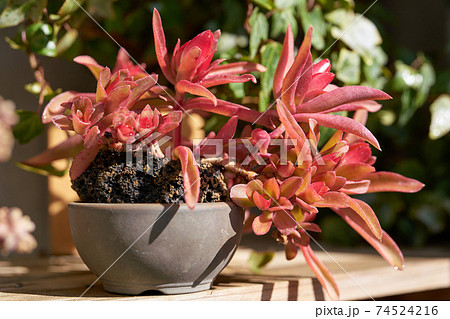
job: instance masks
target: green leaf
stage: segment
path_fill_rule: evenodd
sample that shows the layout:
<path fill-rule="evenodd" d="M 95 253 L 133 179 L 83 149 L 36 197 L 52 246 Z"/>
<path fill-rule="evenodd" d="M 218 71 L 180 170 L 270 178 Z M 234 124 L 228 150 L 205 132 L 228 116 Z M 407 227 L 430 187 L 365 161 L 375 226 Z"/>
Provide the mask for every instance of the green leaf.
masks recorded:
<path fill-rule="evenodd" d="M 0 17 L 1 15 L 7 6 L 9 1 L 10 0 L 0 0 Z"/>
<path fill-rule="evenodd" d="M 434 140 L 440 138 L 445 135 L 450 131 L 450 95 L 446 94 L 442 94 L 432 103 L 430 107 L 431 117 L 431 122 L 429 130 L 429 138 Z"/>
<path fill-rule="evenodd" d="M 262 7 L 267 10 L 272 10 L 274 8 L 274 4 L 273 0 L 252 0 L 253 3 Z"/>
<path fill-rule="evenodd" d="M 364 55 L 370 54 L 371 50 L 382 43 L 382 39 L 374 23 L 367 18 L 359 14 L 356 14 L 352 11 L 347 11 L 343 9 L 338 9 L 326 15 L 325 19 L 336 25 L 331 28 L 331 35 L 336 39 L 338 39 L 346 44 L 350 48 L 358 52 L 359 54 Z"/>
<path fill-rule="evenodd" d="M 54 31 L 52 25 L 41 22 L 29 25 L 26 29 L 26 33 L 27 45 L 30 51 L 43 55 L 52 57 L 56 56 L 56 45 L 54 39 L 55 38 Z"/>
<path fill-rule="evenodd" d="M 67 31 L 61 39 L 57 42 L 56 47 L 56 51 L 57 55 L 60 55 L 71 47 L 77 39 L 78 37 L 78 32 L 76 29 L 72 29 L 68 31 Z"/>
<path fill-rule="evenodd" d="M 0 28 L 15 26 L 23 22 L 27 19 L 31 19 L 33 22 L 40 20 L 43 10 L 47 4 L 47 0 L 10 0 L 7 7 L 3 11 L 0 16 Z"/>
<path fill-rule="evenodd" d="M 268 71 L 261 73 L 260 87 L 259 98 L 259 110 L 262 112 L 266 110 L 269 102 L 273 84 L 273 79 L 278 62 L 280 57 L 282 46 L 279 42 L 270 42 L 262 46 L 261 51 L 261 64 L 265 66 Z"/>
<path fill-rule="evenodd" d="M 436 79 L 435 73 L 432 65 L 426 60 L 421 66 L 418 71 L 422 78 L 421 84 L 418 88 L 418 91 L 414 102 L 417 107 L 421 107 L 425 102 L 428 96 L 430 89 L 434 84 Z M 426 59 L 423 56 L 422 59 Z"/>
<path fill-rule="evenodd" d="M 258 52 L 258 50 L 261 41 L 268 39 L 269 31 L 269 25 L 267 19 L 265 15 L 259 12 L 259 8 L 255 8 L 249 20 L 249 23 L 251 27 L 250 40 L 249 39 L 250 52 L 250 56 L 253 60 Z"/>
<path fill-rule="evenodd" d="M 286 9 L 294 6 L 297 0 L 274 0 L 275 7 L 279 9 Z"/>
<path fill-rule="evenodd" d="M 34 82 L 25 85 L 25 90 L 34 95 L 39 96 L 41 92 L 41 86 L 38 82 Z M 48 86 L 46 86 L 44 92 L 44 99 L 47 101 L 51 100 L 54 97 L 62 92 L 62 89 L 60 88 L 55 91 L 53 90 Z"/>
<path fill-rule="evenodd" d="M 40 135 L 44 132 L 44 125 L 42 124 L 40 116 L 36 112 L 21 110 L 16 110 L 19 117 L 19 123 L 13 127 L 13 132 L 14 135 L 21 145 L 29 142 L 36 137 Z"/>
<path fill-rule="evenodd" d="M 261 274 L 263 267 L 269 263 L 273 258 L 274 256 L 274 252 L 259 252 L 253 251 L 250 256 L 248 262 L 249 267 L 252 272 L 256 274 Z"/>
<path fill-rule="evenodd" d="M 307 0 L 301 0 L 298 7 L 299 9 L 300 20 L 302 25 L 303 30 L 306 32 L 310 25 L 313 26 L 314 30 L 312 38 L 312 46 L 317 50 L 323 50 L 325 47 L 325 42 L 324 38 L 327 32 L 326 28 L 326 24 L 323 16 L 321 6 L 315 6 L 312 10 L 308 12 L 307 7 Z"/>
<path fill-rule="evenodd" d="M 18 162 L 16 162 L 16 166 L 27 171 L 40 174 L 46 176 L 56 176 L 61 177 L 65 175 L 68 169 L 64 170 L 59 170 L 55 168 L 51 165 L 49 164 L 41 166 L 35 167 L 36 166 L 31 166 Z"/>
<path fill-rule="evenodd" d="M 245 97 L 244 83 L 230 83 L 229 86 L 230 89 L 233 93 L 235 98 L 241 99 L 241 98 Z"/>
<path fill-rule="evenodd" d="M 80 8 L 80 4 L 81 5 L 86 1 L 84 0 L 80 0 L 76 1 L 72 0 L 65 0 L 63 4 L 58 11 L 57 15 L 63 16 L 68 15 L 74 12 Z"/>
<path fill-rule="evenodd" d="M 348 50 L 343 47 L 340 51 L 337 65 L 336 70 L 336 78 L 343 82 L 347 85 L 352 84 L 358 84 L 360 81 L 360 58 L 358 54 L 354 52 Z"/>
<path fill-rule="evenodd" d="M 298 30 L 298 26 L 297 21 L 294 15 L 294 10 L 293 8 L 287 9 L 280 11 L 276 11 L 271 17 L 272 22 L 272 26 L 270 34 L 272 38 L 275 38 L 282 34 L 285 34 L 288 25 L 290 24 L 293 32 L 294 38 L 296 37 Z"/>

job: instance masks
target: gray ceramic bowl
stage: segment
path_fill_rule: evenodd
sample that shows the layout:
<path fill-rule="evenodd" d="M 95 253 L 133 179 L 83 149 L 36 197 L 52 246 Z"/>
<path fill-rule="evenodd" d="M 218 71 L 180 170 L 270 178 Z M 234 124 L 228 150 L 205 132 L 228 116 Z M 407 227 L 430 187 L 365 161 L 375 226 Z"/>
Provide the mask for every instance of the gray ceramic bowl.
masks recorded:
<path fill-rule="evenodd" d="M 81 257 L 92 272 L 100 277 L 106 291 L 124 294 L 139 294 L 148 290 L 157 290 L 166 294 L 173 294 L 195 292 L 209 289 L 217 276 L 229 262 L 239 243 L 242 233 L 244 216 L 242 209 L 231 203 L 210 203 L 198 204 L 194 210 L 190 210 L 185 204 L 98 204 L 73 202 L 69 204 L 70 225 L 74 242 Z"/>

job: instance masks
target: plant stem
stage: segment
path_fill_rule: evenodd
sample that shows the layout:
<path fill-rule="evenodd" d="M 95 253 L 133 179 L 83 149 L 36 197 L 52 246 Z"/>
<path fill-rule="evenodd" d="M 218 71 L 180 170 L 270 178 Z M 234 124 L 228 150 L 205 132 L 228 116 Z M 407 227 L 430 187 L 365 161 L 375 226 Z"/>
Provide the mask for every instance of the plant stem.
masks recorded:
<path fill-rule="evenodd" d="M 200 163 L 208 163 L 220 165 L 224 167 L 227 171 L 237 174 L 248 179 L 249 180 L 251 180 L 258 176 L 259 174 L 253 171 L 245 170 L 247 169 L 242 168 L 242 166 L 236 162 L 221 158 L 202 158 Z"/>

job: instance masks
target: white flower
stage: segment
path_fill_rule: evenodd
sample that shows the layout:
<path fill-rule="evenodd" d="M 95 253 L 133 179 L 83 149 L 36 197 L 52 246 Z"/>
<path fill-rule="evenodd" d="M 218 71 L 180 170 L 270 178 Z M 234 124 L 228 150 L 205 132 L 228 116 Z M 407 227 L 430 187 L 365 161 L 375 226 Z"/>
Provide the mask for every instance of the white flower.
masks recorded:
<path fill-rule="evenodd" d="M 16 251 L 20 253 L 29 253 L 38 245 L 35 239 L 31 234 L 35 229 L 35 224 L 31 221 L 30 217 L 23 214 L 20 208 L 12 207 L 14 208 L 2 207 L 0 209 L 0 252 L 3 254 L 7 254 L 13 251 Z"/>
<path fill-rule="evenodd" d="M 12 150 L 14 143 L 14 137 L 12 131 L 12 127 L 18 122 L 18 118 L 15 112 L 15 105 L 12 101 L 4 100 L 0 95 L 0 162 L 5 162 L 10 158 Z"/>

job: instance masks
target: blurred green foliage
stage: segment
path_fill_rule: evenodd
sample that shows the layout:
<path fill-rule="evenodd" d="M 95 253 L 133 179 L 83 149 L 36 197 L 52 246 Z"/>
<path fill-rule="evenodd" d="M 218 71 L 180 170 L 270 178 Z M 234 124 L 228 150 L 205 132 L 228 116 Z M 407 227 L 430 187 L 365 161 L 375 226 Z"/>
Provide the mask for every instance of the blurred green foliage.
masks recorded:
<path fill-rule="evenodd" d="M 217 54 L 220 58 L 249 60 L 261 63 L 269 70 L 260 76 L 260 85 L 246 84 L 231 84 L 214 93 L 219 97 L 224 97 L 263 111 L 273 104 L 271 88 L 274 71 L 281 52 L 281 45 L 287 25 L 291 25 L 298 46 L 310 24 L 314 27 L 312 46 L 313 59 L 330 58 L 337 85 L 362 85 L 383 89 L 395 98 L 383 103 L 383 110 L 369 117 L 368 126 L 381 143 L 384 152 L 374 152 L 378 159 L 376 169 L 394 171 L 424 182 L 427 186 L 418 194 L 374 194 L 363 197 L 374 208 L 387 232 L 401 242 L 417 246 L 448 239 L 450 215 L 450 174 L 448 160 L 450 98 L 448 93 L 449 68 L 434 68 L 438 55 L 426 55 L 420 52 L 412 52 L 398 45 L 386 29 L 390 15 L 379 1 L 363 15 L 373 1 L 358 1 L 356 8 L 353 0 L 224 0 L 220 1 L 188 0 L 147 1 L 81 0 L 0 0 L 0 27 L 17 27 L 17 36 L 7 40 L 12 48 L 39 55 L 71 58 L 80 54 L 92 55 L 101 65 L 113 65 L 119 45 L 125 47 L 136 60 L 147 64 L 148 71 L 158 70 L 155 57 L 151 27 L 152 9 L 157 8 L 162 16 L 169 50 L 174 47 L 176 39 L 180 36 L 183 43 L 205 29 L 221 29 L 222 33 Z M 323 239 L 336 244 L 356 244 L 360 241 L 339 218 L 331 213 L 322 215 Z M 216 130 L 224 120 L 219 116 L 213 116 L 206 123 L 206 128 Z M 33 83 L 27 86 L 27 90 L 37 95 L 41 94 L 41 83 Z M 58 92 L 44 86 L 46 99 Z M 322 134 L 326 136 L 332 132 L 323 129 Z M 20 131 L 22 121 L 15 130 Z M 261 263 L 258 256 L 255 264 Z"/>

